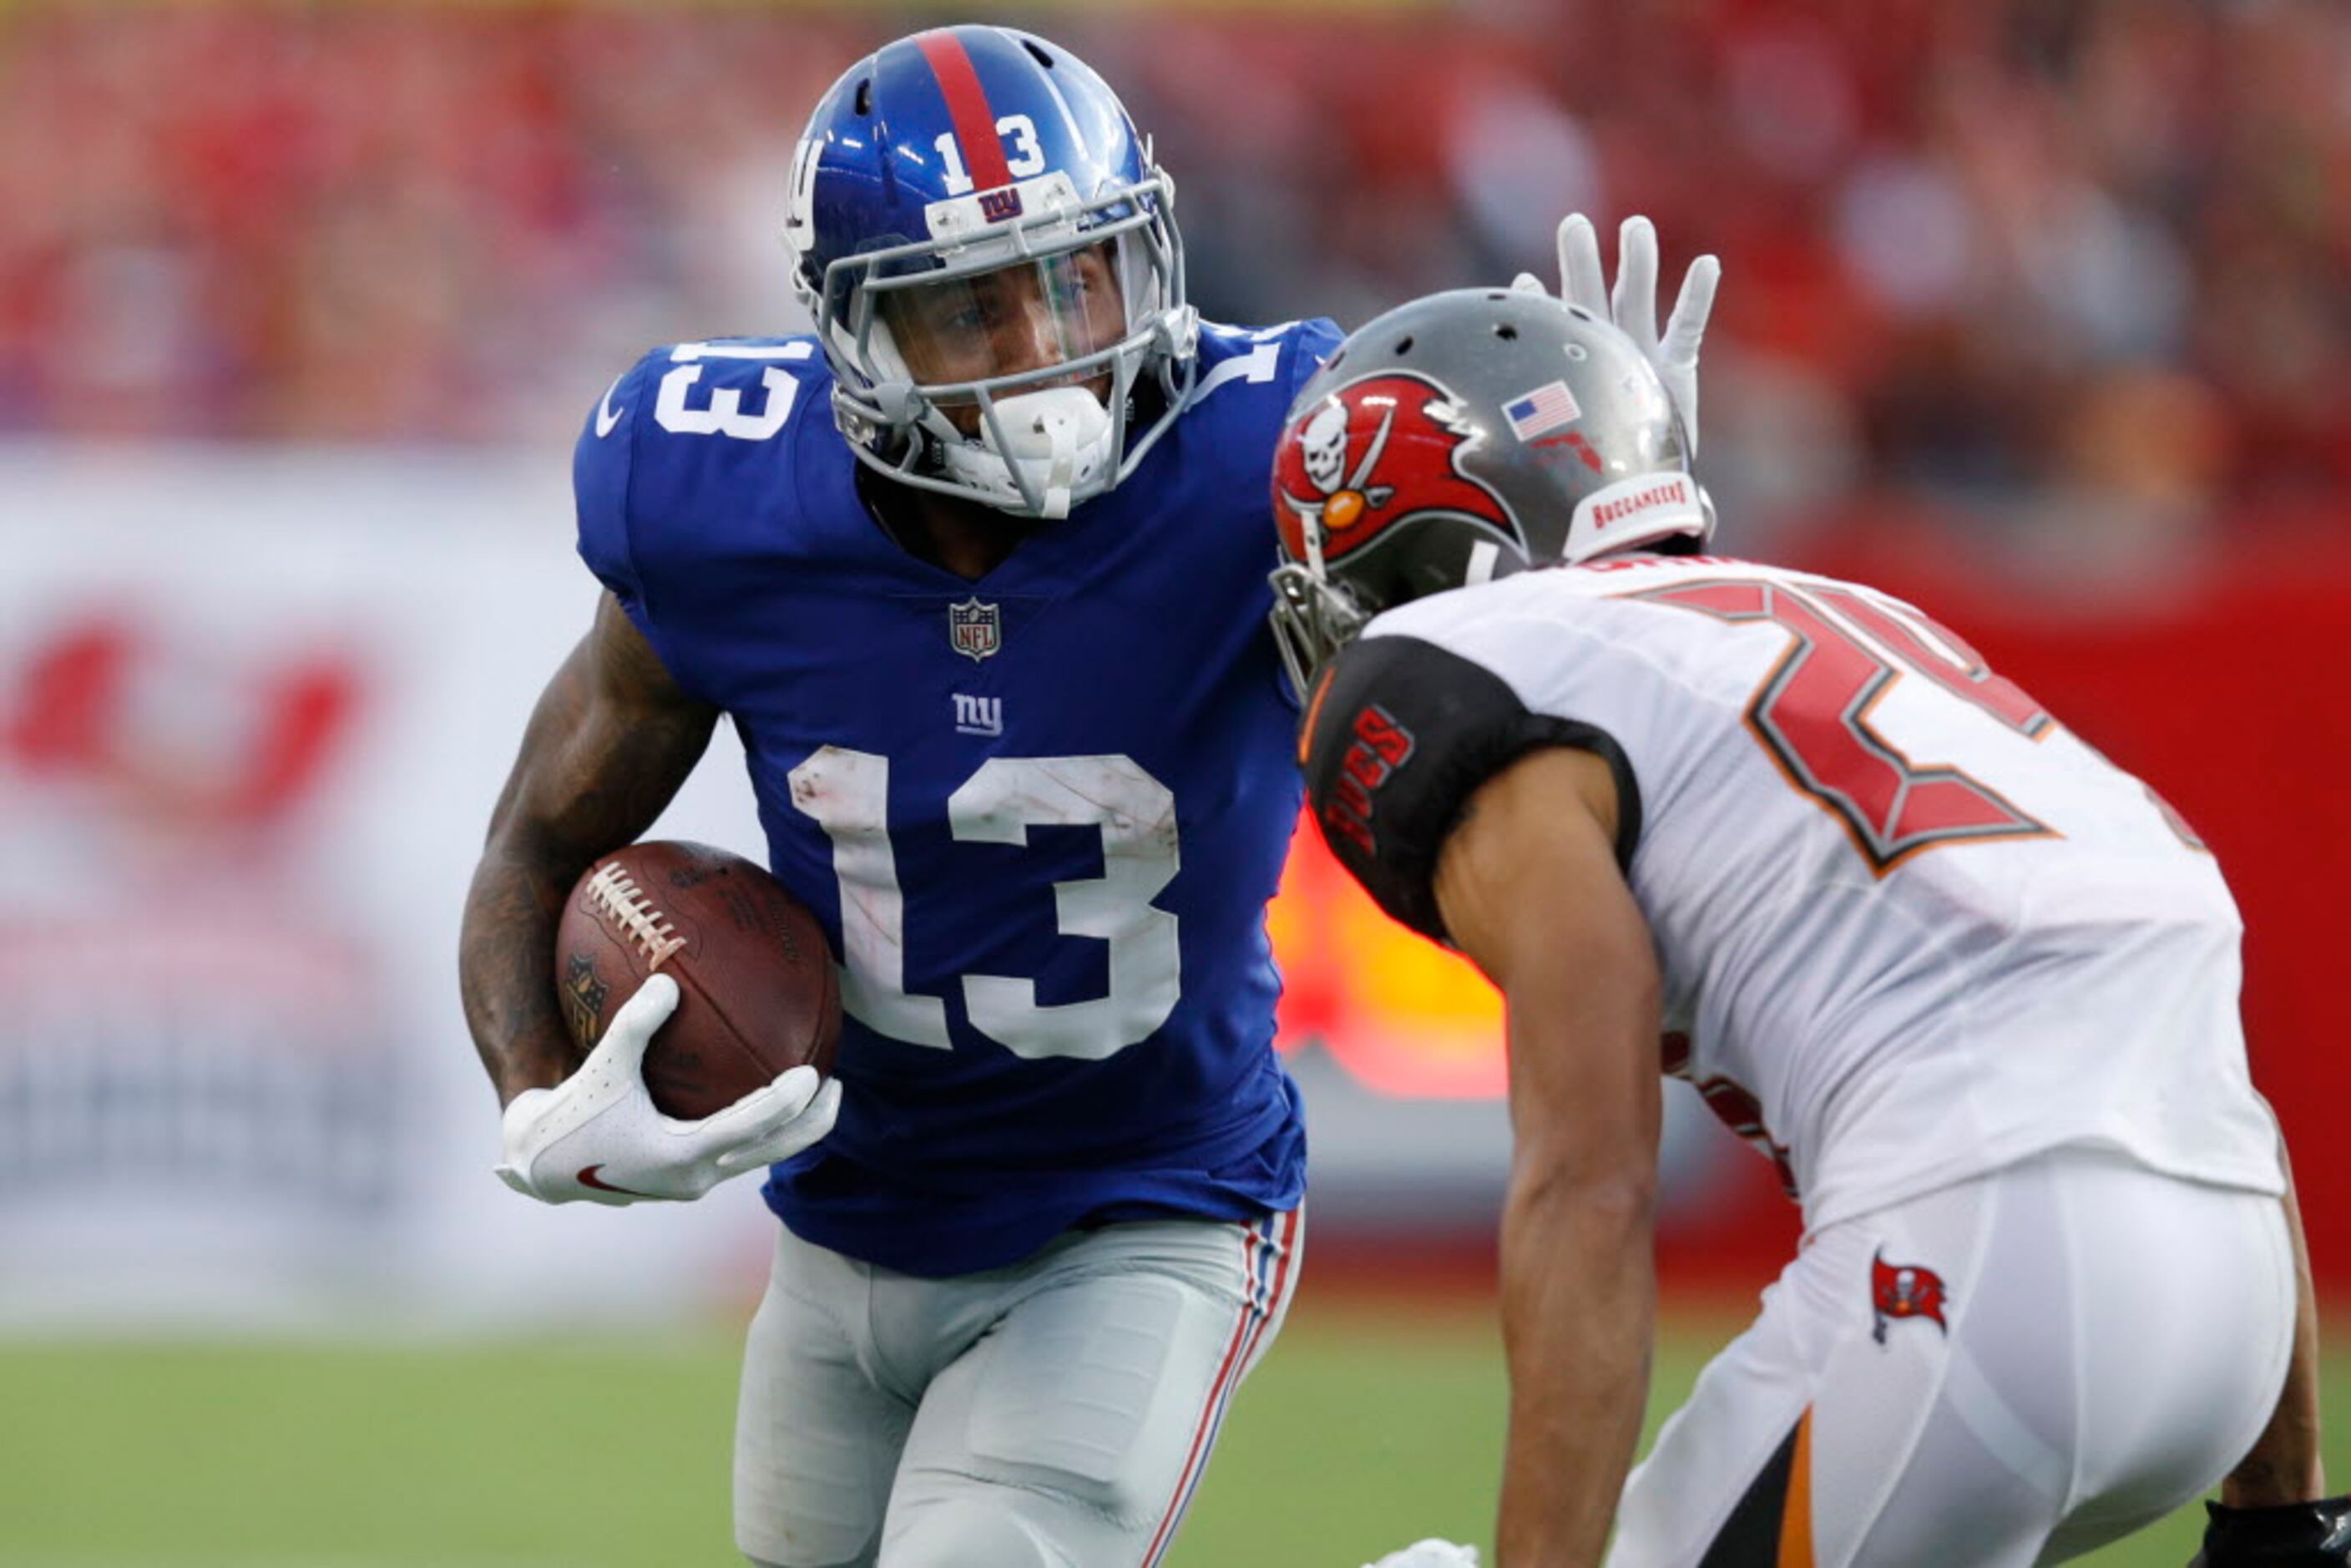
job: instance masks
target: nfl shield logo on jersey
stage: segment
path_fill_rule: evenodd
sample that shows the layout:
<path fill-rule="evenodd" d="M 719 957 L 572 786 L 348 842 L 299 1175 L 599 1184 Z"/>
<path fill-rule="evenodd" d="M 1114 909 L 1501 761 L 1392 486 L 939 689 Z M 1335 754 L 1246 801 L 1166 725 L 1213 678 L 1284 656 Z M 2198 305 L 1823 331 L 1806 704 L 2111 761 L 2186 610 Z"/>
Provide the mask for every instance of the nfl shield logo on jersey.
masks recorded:
<path fill-rule="evenodd" d="M 976 598 L 949 606 L 950 639 L 954 649 L 977 662 L 996 653 L 1000 646 L 1000 610 L 997 604 L 979 601 Z"/>

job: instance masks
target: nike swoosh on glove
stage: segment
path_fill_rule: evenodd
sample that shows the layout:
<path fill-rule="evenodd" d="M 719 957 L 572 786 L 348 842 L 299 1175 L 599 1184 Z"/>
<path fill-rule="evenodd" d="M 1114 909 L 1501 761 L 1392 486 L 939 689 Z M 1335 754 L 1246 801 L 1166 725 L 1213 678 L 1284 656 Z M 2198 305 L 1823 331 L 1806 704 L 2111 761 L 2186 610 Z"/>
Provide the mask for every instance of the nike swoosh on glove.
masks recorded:
<path fill-rule="evenodd" d="M 549 1204 L 583 1200 L 621 1207 L 641 1199 L 690 1201 L 730 1177 L 789 1158 L 825 1137 L 837 1117 L 841 1085 L 807 1066 L 795 1067 L 733 1104 L 696 1122 L 673 1119 L 656 1110 L 643 1082 L 642 1062 L 652 1038 L 678 1005 L 677 983 L 666 974 L 655 974 L 618 1010 L 601 1042 L 574 1073 L 555 1087 L 526 1090 L 507 1105 L 501 1123 L 503 1157 L 495 1173 L 513 1189 Z"/>

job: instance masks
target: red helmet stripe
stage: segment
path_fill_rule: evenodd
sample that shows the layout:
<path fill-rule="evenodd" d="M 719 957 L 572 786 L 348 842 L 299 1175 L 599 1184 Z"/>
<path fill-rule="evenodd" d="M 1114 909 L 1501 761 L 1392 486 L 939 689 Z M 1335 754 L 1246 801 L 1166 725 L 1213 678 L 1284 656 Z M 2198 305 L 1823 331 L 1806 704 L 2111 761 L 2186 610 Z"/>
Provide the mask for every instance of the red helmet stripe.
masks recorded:
<path fill-rule="evenodd" d="M 992 190 L 1013 183 L 993 112 L 967 49 L 952 29 L 924 31 L 912 40 L 921 48 L 939 85 L 967 167 L 978 191 Z"/>

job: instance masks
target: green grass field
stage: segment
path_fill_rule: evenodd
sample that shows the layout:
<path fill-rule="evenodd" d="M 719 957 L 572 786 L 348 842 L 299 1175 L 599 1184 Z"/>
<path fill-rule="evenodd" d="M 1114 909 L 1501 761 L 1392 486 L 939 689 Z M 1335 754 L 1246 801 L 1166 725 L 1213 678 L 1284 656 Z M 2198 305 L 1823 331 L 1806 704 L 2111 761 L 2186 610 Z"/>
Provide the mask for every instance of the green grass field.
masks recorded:
<path fill-rule="evenodd" d="M 63 1342 L 0 1344 L 0 1568 L 684 1568 L 731 1563 L 726 1493 L 736 1346 L 731 1330 L 674 1339 L 372 1347 Z M 1426 1533 L 1487 1539 L 1504 1390 L 1497 1339 L 1484 1311 L 1450 1306 L 1375 1311 L 1324 1302 L 1307 1305 L 1236 1404 L 1216 1461 L 1171 1561 L 1180 1568 L 1348 1568 Z M 1653 1418 L 1677 1403 L 1705 1356 L 1738 1326 L 1736 1319 L 1681 1317 L 1667 1335 Z M 2179 1567 L 2192 1552 L 2198 1520 L 2186 1515 L 2091 1561 L 2104 1568 Z M 2351 1411 L 2351 1385 L 2332 1382 L 2333 1409 Z M 2337 1474 L 2351 1473 L 2339 1427 L 2333 1457 Z"/>

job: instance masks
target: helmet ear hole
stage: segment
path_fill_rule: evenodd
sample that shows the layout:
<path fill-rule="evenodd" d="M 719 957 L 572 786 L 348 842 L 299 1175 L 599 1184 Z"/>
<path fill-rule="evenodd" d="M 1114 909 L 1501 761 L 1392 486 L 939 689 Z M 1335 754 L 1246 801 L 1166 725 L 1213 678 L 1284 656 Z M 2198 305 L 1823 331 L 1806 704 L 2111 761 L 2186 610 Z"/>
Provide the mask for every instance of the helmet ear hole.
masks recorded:
<path fill-rule="evenodd" d="M 1514 325 L 1506 322 L 1497 324 L 1493 329 L 1494 336 L 1504 341 L 1515 341 L 1519 332 Z"/>

